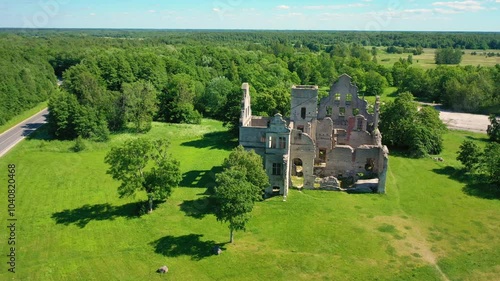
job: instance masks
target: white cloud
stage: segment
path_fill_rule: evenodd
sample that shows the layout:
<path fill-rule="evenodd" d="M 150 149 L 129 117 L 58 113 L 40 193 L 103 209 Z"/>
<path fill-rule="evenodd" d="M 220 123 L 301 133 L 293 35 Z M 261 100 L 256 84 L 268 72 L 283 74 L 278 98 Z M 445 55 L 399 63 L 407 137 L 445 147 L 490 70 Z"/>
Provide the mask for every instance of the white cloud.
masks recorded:
<path fill-rule="evenodd" d="M 459 1 L 439 2 L 435 2 L 431 4 L 434 6 L 438 6 L 450 8 L 458 11 L 469 12 L 474 12 L 485 9 L 485 7 L 483 7 L 481 2 L 477 1 L 469 0 L 465 0 L 467 1 Z"/>
<path fill-rule="evenodd" d="M 423 13 L 429 13 L 433 11 L 432 9 L 407 9 L 402 11 L 405 13 L 411 13 L 409 14 L 418 13 L 416 14 Z"/>
<path fill-rule="evenodd" d="M 284 5 L 280 5 L 276 7 L 276 9 L 283 10 L 284 10 L 290 9 L 290 6 Z"/>
<path fill-rule="evenodd" d="M 150 10 L 147 12 L 152 13 L 156 13 L 156 10 Z"/>
<path fill-rule="evenodd" d="M 442 14 L 458 14 L 462 12 L 456 10 L 450 9 L 435 8 L 434 11 L 435 13 Z"/>
<path fill-rule="evenodd" d="M 217 13 L 221 12 L 221 9 L 219 8 L 213 8 L 212 11 Z"/>
<path fill-rule="evenodd" d="M 88 15 L 92 16 L 96 16 L 96 13 L 91 13 Z"/>
<path fill-rule="evenodd" d="M 350 4 L 332 5 L 321 5 L 305 6 L 302 8 L 309 10 L 332 10 L 350 8 L 358 8 L 368 6 L 368 4 L 362 3 L 354 3 Z"/>

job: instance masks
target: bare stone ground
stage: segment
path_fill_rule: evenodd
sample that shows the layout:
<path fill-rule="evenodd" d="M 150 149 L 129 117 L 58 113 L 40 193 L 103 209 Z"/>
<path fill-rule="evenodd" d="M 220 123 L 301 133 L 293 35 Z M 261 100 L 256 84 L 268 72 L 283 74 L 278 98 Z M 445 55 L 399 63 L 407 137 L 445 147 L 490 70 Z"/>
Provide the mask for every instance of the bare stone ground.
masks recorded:
<path fill-rule="evenodd" d="M 440 119 L 446 124 L 449 129 L 458 130 L 463 130 L 482 133 L 486 133 L 486 129 L 490 123 L 487 115 L 464 113 L 454 112 L 442 109 L 438 105 L 426 104 L 434 106 L 436 110 L 440 111 Z"/>

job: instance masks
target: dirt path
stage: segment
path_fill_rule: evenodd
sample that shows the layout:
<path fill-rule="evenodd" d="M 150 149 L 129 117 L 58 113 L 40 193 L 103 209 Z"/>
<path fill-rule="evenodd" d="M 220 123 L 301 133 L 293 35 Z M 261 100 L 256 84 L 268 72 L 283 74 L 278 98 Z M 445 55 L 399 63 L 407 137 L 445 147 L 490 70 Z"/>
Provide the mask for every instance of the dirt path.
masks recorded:
<path fill-rule="evenodd" d="M 440 253 L 433 251 L 431 243 L 426 239 L 427 234 L 423 232 L 420 225 L 411 219 L 409 217 L 400 205 L 399 188 L 397 181 L 391 169 L 389 175 L 397 188 L 393 191 L 393 195 L 397 197 L 397 205 L 402 215 L 398 216 L 380 216 L 373 218 L 383 225 L 392 226 L 394 230 L 392 232 L 393 237 L 389 239 L 389 240 L 399 256 L 411 256 L 420 259 L 434 267 L 443 281 L 451 281 L 438 264 L 438 260 Z M 400 238 L 395 239 L 394 235 L 396 235 Z"/>
<path fill-rule="evenodd" d="M 487 128 L 490 123 L 487 115 L 472 114 L 466 113 L 460 113 L 440 110 L 440 119 L 447 125 L 449 129 L 462 130 L 470 131 L 475 132 L 486 133 Z"/>

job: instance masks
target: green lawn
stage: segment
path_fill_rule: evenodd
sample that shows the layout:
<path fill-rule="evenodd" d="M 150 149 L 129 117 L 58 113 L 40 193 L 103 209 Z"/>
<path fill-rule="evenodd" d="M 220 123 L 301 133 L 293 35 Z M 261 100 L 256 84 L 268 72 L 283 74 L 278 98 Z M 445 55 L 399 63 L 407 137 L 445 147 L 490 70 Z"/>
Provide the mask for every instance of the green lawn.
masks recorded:
<path fill-rule="evenodd" d="M 500 226 L 500 201 L 497 193 L 454 180 L 460 173 L 455 155 L 461 141 L 468 137 L 484 143 L 485 135 L 452 131 L 445 136 L 444 162 L 436 162 L 429 158 L 417 160 L 391 154 L 386 195 L 355 195 L 335 192 L 291 190 L 286 202 L 276 197 L 257 204 L 246 232 L 236 232 L 235 243 L 223 245 L 225 251 L 219 256 L 209 255 L 213 245 L 227 243 L 229 236 L 228 226 L 217 222 L 209 210 L 206 198 L 206 187 L 211 187 L 215 172 L 234 144 L 217 121 L 204 120 L 202 125 L 170 125 L 155 123 L 149 137 L 167 136 L 172 141 L 172 152 L 180 161 L 184 179 L 181 187 L 175 190 L 172 197 L 158 207 L 152 214 L 139 217 L 135 215 L 136 201 L 145 199 L 145 193 L 133 198 L 119 199 L 116 190 L 118 183 L 105 174 L 106 166 L 102 161 L 109 145 L 87 143 L 88 150 L 78 153 L 70 152 L 74 142 L 47 141 L 34 139 L 23 142 L 0 160 L 3 204 L 0 220 L 7 222 L 7 163 L 14 163 L 17 167 L 17 215 L 16 275 L 7 272 L 7 229 L 0 231 L 1 280 L 197 280 L 445 280 L 443 274 L 450 280 L 498 280 L 500 276 Z M 127 134 L 113 135 L 110 146 L 135 136 Z M 171 271 L 164 277 L 154 271 L 166 263 Z"/>

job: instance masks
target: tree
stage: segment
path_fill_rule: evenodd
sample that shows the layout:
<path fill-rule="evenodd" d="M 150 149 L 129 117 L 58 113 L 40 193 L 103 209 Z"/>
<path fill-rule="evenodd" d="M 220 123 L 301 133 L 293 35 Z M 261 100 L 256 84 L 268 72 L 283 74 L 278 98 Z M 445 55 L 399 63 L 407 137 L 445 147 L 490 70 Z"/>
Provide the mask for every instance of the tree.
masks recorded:
<path fill-rule="evenodd" d="M 109 138 L 109 131 L 106 120 L 104 115 L 99 113 L 96 109 L 90 106 L 80 105 L 77 110 L 75 114 L 75 128 L 77 135 L 84 138 L 91 139 L 98 141 L 107 141 Z"/>
<path fill-rule="evenodd" d="M 429 86 L 430 82 L 429 76 L 420 68 L 412 67 L 408 67 L 405 72 L 404 77 L 399 88 L 401 92 L 409 91 L 413 96 L 421 98 L 426 98 L 431 95 L 428 93 L 430 88 Z"/>
<path fill-rule="evenodd" d="M 228 93 L 226 101 L 222 106 L 221 111 L 221 116 L 219 117 L 225 127 L 228 127 L 230 132 L 234 135 L 238 135 L 239 124 L 239 120 L 241 112 L 241 100 L 242 96 L 240 90 Z"/>
<path fill-rule="evenodd" d="M 262 199 L 263 189 L 269 185 L 269 181 L 262 165 L 262 158 L 253 151 L 245 151 L 242 146 L 238 146 L 231 153 L 228 158 L 225 159 L 223 164 L 224 170 L 220 173 L 216 175 L 216 184 L 215 191 L 213 196 L 215 204 L 215 214 L 218 221 L 229 223 L 230 235 L 230 242 L 233 243 L 233 231 L 245 230 L 245 226 L 248 221 L 255 202 Z"/>
<path fill-rule="evenodd" d="M 428 154 L 439 154 L 442 149 L 442 134 L 446 131 L 446 127 L 439 118 L 439 114 L 433 107 L 424 107 L 419 110 L 417 105 L 413 100 L 413 96 L 409 93 L 403 93 L 396 98 L 394 102 L 389 102 L 382 108 L 380 126 L 379 126 L 383 136 L 383 142 L 391 146 L 402 148 L 408 150 L 409 154 L 415 157 L 422 157 Z"/>
<path fill-rule="evenodd" d="M 159 110 L 158 119 L 163 121 L 177 123 L 200 124 L 202 115 L 198 111 L 194 109 L 193 103 L 197 94 L 197 81 L 193 79 L 190 75 L 183 73 L 174 75 L 170 80 L 167 86 L 167 90 L 163 92 L 159 97 L 160 108 Z"/>
<path fill-rule="evenodd" d="M 133 195 L 141 189 L 147 193 L 149 205 L 149 212 L 153 211 L 153 200 L 163 200 L 168 198 L 172 194 L 172 189 L 178 185 L 182 178 L 179 167 L 179 162 L 172 157 L 168 152 L 168 141 L 161 139 L 153 141 L 143 138 L 130 140 L 119 146 L 112 148 L 105 158 L 105 163 L 111 165 L 107 171 L 115 180 L 121 181 L 118 191 L 120 197 L 125 197 Z"/>
<path fill-rule="evenodd" d="M 436 64 L 458 64 L 461 62 L 462 56 L 462 52 L 460 49 L 446 48 L 444 49 L 440 49 L 436 50 L 435 56 L 435 60 Z"/>
<path fill-rule="evenodd" d="M 377 72 L 371 70 L 365 74 L 365 82 L 366 88 L 365 92 L 369 95 L 380 95 L 383 93 L 383 89 L 387 86 L 387 79 Z"/>
<path fill-rule="evenodd" d="M 257 187 L 261 190 L 261 196 L 263 195 L 263 191 L 269 186 L 269 180 L 266 172 L 263 167 L 262 157 L 257 154 L 254 150 L 247 151 L 240 145 L 236 147 L 224 161 L 222 166 L 226 169 L 234 168 L 245 172 L 246 181 Z"/>
<path fill-rule="evenodd" d="M 226 104 L 228 96 L 233 92 L 240 92 L 240 90 L 228 79 L 224 77 L 216 77 L 209 82 L 203 94 L 199 100 L 199 107 L 203 108 L 203 112 L 207 117 L 211 117 L 219 119 L 226 113 L 222 109 L 225 104 Z"/>
<path fill-rule="evenodd" d="M 481 157 L 481 152 L 479 146 L 472 141 L 470 140 L 464 140 L 460 146 L 458 153 L 457 160 L 461 162 L 465 167 L 467 171 L 472 172 L 475 167 L 480 163 Z"/>
<path fill-rule="evenodd" d="M 484 150 L 483 159 L 484 157 L 483 164 L 488 176 L 491 183 L 496 184 L 500 186 L 500 144 L 498 143 L 492 142 L 487 144 Z"/>
<path fill-rule="evenodd" d="M 493 114 L 489 115 L 490 125 L 488 125 L 487 132 L 488 135 L 491 141 L 500 142 L 500 122 L 498 118 Z"/>
<path fill-rule="evenodd" d="M 132 83 L 127 83 L 123 84 L 123 91 L 126 101 L 126 113 L 127 119 L 133 123 L 137 131 L 148 131 L 151 127 L 151 123 L 157 110 L 157 90 L 150 82 L 144 81 L 140 81 Z"/>
<path fill-rule="evenodd" d="M 260 191 L 257 187 L 246 181 L 245 171 L 232 168 L 223 171 L 216 176 L 217 187 L 215 189 L 215 194 L 214 196 L 216 204 L 215 213 L 218 221 L 229 223 L 230 235 L 230 243 L 232 243 L 234 239 L 234 231 L 241 230 L 245 230 L 245 226 L 250 217 L 249 214 L 253 208 L 254 202 L 258 200 Z"/>
<path fill-rule="evenodd" d="M 62 91 L 55 94 L 49 99 L 48 108 L 49 112 L 48 119 L 49 132 L 56 137 L 60 139 L 73 139 L 77 137 L 75 118 L 76 112 L 78 111 L 79 105 L 76 96 L 64 91 Z"/>

